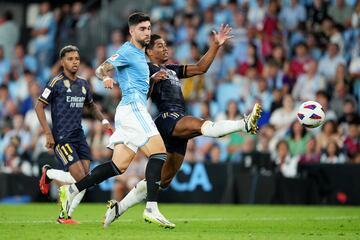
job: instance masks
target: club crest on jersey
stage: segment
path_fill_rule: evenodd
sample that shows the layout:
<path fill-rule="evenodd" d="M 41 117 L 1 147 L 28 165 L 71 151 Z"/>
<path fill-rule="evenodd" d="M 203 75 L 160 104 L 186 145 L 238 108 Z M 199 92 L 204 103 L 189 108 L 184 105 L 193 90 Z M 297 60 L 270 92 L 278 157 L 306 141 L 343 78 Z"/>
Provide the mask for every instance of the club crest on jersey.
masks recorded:
<path fill-rule="evenodd" d="M 110 58 L 111 61 L 115 61 L 119 56 L 119 54 L 113 54 Z"/>
<path fill-rule="evenodd" d="M 64 80 L 64 85 L 67 89 L 67 92 L 71 92 L 71 87 L 70 89 L 71 85 L 69 80 Z"/>
<path fill-rule="evenodd" d="M 85 87 L 83 85 L 82 88 L 82 92 L 85 96 L 87 92 Z"/>

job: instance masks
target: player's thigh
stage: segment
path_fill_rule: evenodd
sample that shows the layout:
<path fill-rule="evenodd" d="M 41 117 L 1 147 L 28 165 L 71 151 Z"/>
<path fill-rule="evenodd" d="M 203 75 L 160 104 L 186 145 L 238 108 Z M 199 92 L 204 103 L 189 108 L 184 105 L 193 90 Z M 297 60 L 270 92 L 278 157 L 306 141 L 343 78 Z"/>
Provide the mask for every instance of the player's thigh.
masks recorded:
<path fill-rule="evenodd" d="M 201 130 L 201 128 L 203 124 L 206 120 L 205 120 L 191 116 L 185 116 L 178 121 L 173 131 L 173 136 L 183 138 L 190 138 L 202 135 Z"/>
<path fill-rule="evenodd" d="M 136 152 L 135 152 L 124 144 L 116 144 L 114 147 L 112 160 L 117 167 L 120 171 L 122 173 L 124 173 L 128 167 L 132 160 L 135 156 Z"/>
<path fill-rule="evenodd" d="M 69 166 L 69 171 L 72 176 L 75 180 L 77 182 L 79 181 L 86 176 L 88 172 L 84 167 L 82 163 L 82 161 L 78 160 Z"/>
<path fill-rule="evenodd" d="M 81 160 L 80 162 L 82 163 L 83 167 L 88 175 L 89 171 L 90 173 L 90 162 L 92 161 L 85 159 L 87 160 Z"/>
<path fill-rule="evenodd" d="M 161 153 L 166 153 L 166 149 L 163 141 L 160 135 L 160 133 L 149 138 L 148 142 L 143 146 L 139 149 L 148 157 L 154 154 Z"/>
<path fill-rule="evenodd" d="M 163 187 L 167 187 L 176 174 L 180 168 L 182 164 L 185 156 L 178 153 L 167 153 L 167 159 L 164 164 L 162 168 L 161 179 L 161 186 Z"/>

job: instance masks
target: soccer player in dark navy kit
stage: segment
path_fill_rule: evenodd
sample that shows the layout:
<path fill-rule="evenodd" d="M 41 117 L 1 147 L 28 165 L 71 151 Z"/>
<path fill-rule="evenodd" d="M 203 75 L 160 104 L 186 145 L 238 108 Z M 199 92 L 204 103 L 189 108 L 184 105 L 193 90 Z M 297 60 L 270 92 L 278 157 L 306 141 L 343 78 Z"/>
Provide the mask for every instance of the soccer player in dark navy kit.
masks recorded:
<path fill-rule="evenodd" d="M 80 63 L 79 51 L 77 47 L 69 45 L 60 50 L 60 61 L 64 71 L 51 80 L 50 80 L 39 98 L 35 108 L 37 115 L 46 136 L 46 148 L 53 149 L 57 158 L 63 166 L 65 171 L 69 171 L 70 174 L 60 170 L 56 170 L 47 165 L 43 167 L 42 176 L 40 180 L 40 189 L 45 195 L 49 190 L 49 183 L 54 179 L 62 183 L 70 184 L 80 180 L 88 174 L 90 162 L 92 158 L 90 149 L 87 143 L 81 124 L 84 106 L 87 106 L 97 119 L 103 122 L 104 128 L 112 130 L 112 127 L 99 110 L 93 100 L 92 95 L 88 81 L 76 76 Z M 71 205 L 71 212 L 67 215 L 62 210 L 57 221 L 64 224 L 76 224 L 77 222 L 71 219 L 71 214 L 80 202 L 85 193 L 85 189 Z M 44 110 L 49 104 L 51 107 L 52 129 L 48 126 Z"/>
<path fill-rule="evenodd" d="M 150 95 L 153 102 L 157 107 L 160 113 L 156 119 L 155 123 L 164 141 L 167 152 L 167 158 L 162 168 L 160 187 L 165 188 L 168 186 L 183 162 L 188 140 L 194 137 L 202 135 L 210 137 L 221 137 L 231 133 L 240 131 L 252 134 L 256 134 L 257 130 L 257 122 L 260 117 L 261 107 L 259 104 L 255 104 L 251 113 L 240 120 L 236 121 L 226 120 L 214 122 L 186 115 L 185 110 L 185 103 L 182 92 L 180 79 L 202 74 L 205 73 L 213 61 L 219 48 L 230 38 L 231 27 L 222 25 L 219 32 L 213 32 L 214 36 L 214 41 L 205 55 L 200 59 L 198 63 L 191 65 L 166 65 L 168 58 L 168 51 L 165 41 L 158 35 L 152 35 L 150 42 L 146 48 L 146 53 L 150 60 L 149 66 L 151 79 L 150 91 Z M 117 214 L 111 219 L 107 219 L 107 223 L 113 221 L 130 207 L 142 201 L 146 196 L 146 188 L 142 185 L 146 185 L 146 181 L 142 180 L 134 187 L 122 201 L 118 202 Z"/>

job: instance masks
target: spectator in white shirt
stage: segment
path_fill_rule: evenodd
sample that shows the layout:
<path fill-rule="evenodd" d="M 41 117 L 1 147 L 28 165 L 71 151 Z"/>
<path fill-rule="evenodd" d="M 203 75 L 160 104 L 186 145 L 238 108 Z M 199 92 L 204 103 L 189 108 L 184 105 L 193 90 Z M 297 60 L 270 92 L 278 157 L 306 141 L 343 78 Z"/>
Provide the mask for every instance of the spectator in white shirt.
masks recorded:
<path fill-rule="evenodd" d="M 327 84 L 332 83 L 334 82 L 334 78 L 336 73 L 337 66 L 340 64 L 345 64 L 345 60 L 339 53 L 339 47 L 336 43 L 332 43 L 330 42 L 327 47 L 327 52 L 325 56 L 320 59 L 319 68 L 319 73 L 324 76 L 327 83 Z"/>
<path fill-rule="evenodd" d="M 304 66 L 305 70 L 306 73 L 299 76 L 297 80 L 293 89 L 292 94 L 293 98 L 297 101 L 301 101 L 314 100 L 316 95 L 316 91 L 325 89 L 325 81 L 323 77 L 319 74 L 317 72 L 317 62 L 314 60 L 309 60 L 311 61 Z"/>

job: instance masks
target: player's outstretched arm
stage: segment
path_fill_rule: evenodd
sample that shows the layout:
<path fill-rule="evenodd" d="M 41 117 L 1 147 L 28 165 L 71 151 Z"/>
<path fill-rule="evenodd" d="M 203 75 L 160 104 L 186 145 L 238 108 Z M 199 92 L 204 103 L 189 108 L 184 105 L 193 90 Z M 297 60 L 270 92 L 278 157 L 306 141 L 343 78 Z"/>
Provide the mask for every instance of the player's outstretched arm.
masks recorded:
<path fill-rule="evenodd" d="M 114 70 L 114 66 L 106 61 L 100 65 L 96 70 L 95 73 L 98 78 L 102 80 L 105 88 L 109 88 L 112 89 L 115 82 L 111 76 L 112 71 Z"/>
<path fill-rule="evenodd" d="M 87 106 L 94 116 L 97 119 L 102 122 L 103 126 L 106 130 L 110 130 L 112 133 L 114 130 L 112 126 L 108 120 L 107 120 L 94 102 L 89 103 Z"/>
<path fill-rule="evenodd" d="M 232 29 L 229 25 L 226 25 L 222 24 L 219 32 L 213 31 L 214 39 L 210 47 L 203 57 L 195 64 L 187 66 L 186 71 L 185 77 L 190 77 L 196 75 L 204 74 L 208 69 L 212 63 L 216 55 L 218 50 L 226 41 L 232 37 L 230 33 Z"/>
<path fill-rule="evenodd" d="M 44 109 L 46 106 L 45 104 L 39 101 L 37 101 L 35 108 L 36 113 L 43 130 L 44 130 L 46 137 L 46 147 L 50 149 L 51 149 L 54 147 L 55 143 L 51 130 L 46 119 L 46 117 Z"/>

